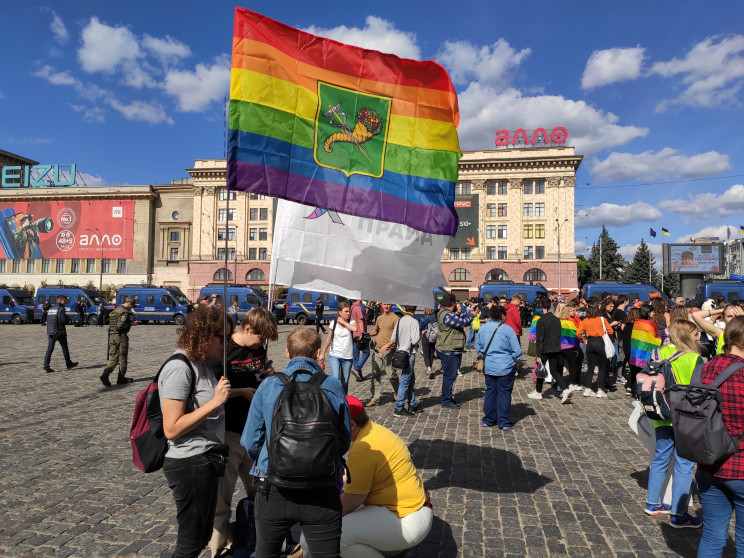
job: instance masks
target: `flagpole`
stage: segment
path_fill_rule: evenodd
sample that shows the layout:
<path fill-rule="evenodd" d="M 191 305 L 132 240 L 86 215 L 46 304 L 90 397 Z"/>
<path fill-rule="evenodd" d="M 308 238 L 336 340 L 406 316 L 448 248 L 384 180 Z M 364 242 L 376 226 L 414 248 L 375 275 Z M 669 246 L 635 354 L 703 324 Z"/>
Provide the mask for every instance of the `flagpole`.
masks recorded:
<path fill-rule="evenodd" d="M 230 214 L 229 209 L 230 193 L 227 187 L 227 180 L 225 186 L 227 202 L 226 209 L 226 224 L 224 258 L 224 277 L 222 310 L 223 314 L 223 356 L 222 360 L 224 377 L 228 379 L 227 356 L 228 345 L 227 326 L 228 314 L 226 305 L 228 301 L 228 245 L 230 222 Z M 227 97 L 223 98 L 223 120 L 224 124 L 223 139 L 223 153 L 226 163 L 226 175 L 227 175 L 226 132 L 228 113 Z M 237 327 L 238 323 L 233 326 Z"/>

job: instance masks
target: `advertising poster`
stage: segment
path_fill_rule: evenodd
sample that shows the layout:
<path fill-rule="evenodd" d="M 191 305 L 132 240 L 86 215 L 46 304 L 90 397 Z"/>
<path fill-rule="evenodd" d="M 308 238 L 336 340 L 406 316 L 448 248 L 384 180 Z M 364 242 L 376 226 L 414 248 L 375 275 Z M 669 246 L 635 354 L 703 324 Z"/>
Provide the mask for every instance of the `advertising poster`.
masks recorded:
<path fill-rule="evenodd" d="M 669 256 L 671 273 L 718 273 L 720 264 L 720 245 L 716 244 L 693 244 L 689 245 L 669 245 Z"/>
<path fill-rule="evenodd" d="M 109 201 L 41 201 L 0 203 L 0 259 L 103 258 L 132 258 L 134 200 L 114 200 Z"/>
<path fill-rule="evenodd" d="M 477 247 L 479 242 L 478 227 L 478 220 L 479 216 L 478 207 L 478 200 L 479 196 L 476 194 L 456 196 L 454 207 L 458 216 L 459 224 L 456 236 L 452 237 L 447 246 L 448 248 Z"/>

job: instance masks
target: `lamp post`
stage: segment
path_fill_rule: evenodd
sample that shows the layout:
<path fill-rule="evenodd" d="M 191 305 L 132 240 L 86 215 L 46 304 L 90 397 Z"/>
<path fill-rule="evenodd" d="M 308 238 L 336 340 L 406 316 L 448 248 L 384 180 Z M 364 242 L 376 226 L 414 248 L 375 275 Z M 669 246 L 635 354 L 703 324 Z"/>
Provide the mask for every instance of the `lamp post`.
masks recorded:
<path fill-rule="evenodd" d="M 566 223 L 570 219 L 566 218 L 561 222 L 557 217 L 556 220 L 556 228 L 558 232 L 558 269 L 558 298 L 560 301 L 561 293 L 561 238 L 560 236 L 562 225 Z M 557 207 L 556 212 L 557 214 Z"/>
<path fill-rule="evenodd" d="M 92 230 L 90 228 L 86 228 L 86 230 L 93 233 L 93 232 L 97 233 L 98 237 L 99 244 L 101 251 L 100 261 L 99 280 L 99 291 L 102 291 L 102 284 L 103 264 L 103 260 L 104 260 L 103 256 L 104 254 L 102 242 L 102 235 L 97 227 Z"/>
<path fill-rule="evenodd" d="M 234 273 L 234 281 L 237 285 L 238 284 L 237 275 L 237 263 L 238 249 L 237 251 L 238 245 L 238 226 L 239 225 L 235 224 L 235 235 L 234 239 L 235 243 L 235 250 Z"/>

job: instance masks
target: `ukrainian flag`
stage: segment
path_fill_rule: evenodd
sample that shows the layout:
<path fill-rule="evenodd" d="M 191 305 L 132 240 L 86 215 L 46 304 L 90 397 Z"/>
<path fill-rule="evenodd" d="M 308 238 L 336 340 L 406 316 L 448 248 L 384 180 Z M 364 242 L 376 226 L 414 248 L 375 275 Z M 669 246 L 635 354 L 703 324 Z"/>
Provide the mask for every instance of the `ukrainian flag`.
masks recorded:
<path fill-rule="evenodd" d="M 668 230 L 662 227 L 661 230 L 662 237 L 663 236 L 669 236 L 670 234 Z"/>

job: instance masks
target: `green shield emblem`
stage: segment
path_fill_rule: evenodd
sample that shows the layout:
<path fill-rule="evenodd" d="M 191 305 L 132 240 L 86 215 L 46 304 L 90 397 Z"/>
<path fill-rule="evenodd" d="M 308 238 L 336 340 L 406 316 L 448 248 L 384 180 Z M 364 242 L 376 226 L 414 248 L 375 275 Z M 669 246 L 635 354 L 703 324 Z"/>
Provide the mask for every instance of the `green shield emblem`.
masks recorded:
<path fill-rule="evenodd" d="M 318 97 L 319 101 L 315 128 L 314 159 L 318 165 L 338 170 L 349 176 L 354 173 L 380 178 L 383 173 L 387 133 L 389 124 L 391 102 L 390 98 L 367 94 L 318 81 Z"/>

